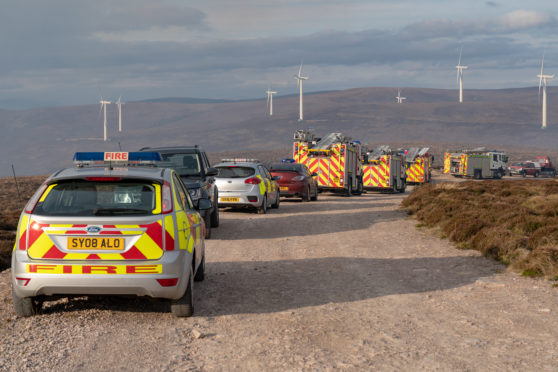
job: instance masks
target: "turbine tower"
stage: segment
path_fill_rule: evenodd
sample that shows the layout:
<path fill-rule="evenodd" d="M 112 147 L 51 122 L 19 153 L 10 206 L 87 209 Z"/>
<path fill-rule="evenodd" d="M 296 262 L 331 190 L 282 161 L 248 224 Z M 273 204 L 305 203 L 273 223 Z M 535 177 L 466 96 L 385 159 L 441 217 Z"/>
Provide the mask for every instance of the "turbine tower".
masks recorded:
<path fill-rule="evenodd" d="M 119 128 L 119 132 L 122 132 L 122 114 L 121 107 L 124 103 L 125 102 L 121 102 L 121 95 L 118 100 L 118 101 L 115 102 L 118 107 L 118 118 Z"/>
<path fill-rule="evenodd" d="M 398 89 L 398 95 L 396 96 L 397 102 L 398 103 L 403 103 L 403 100 L 407 99 L 405 98 L 407 97 L 401 97 L 400 94 L 401 90 L 399 89 Z"/>
<path fill-rule="evenodd" d="M 297 85 L 299 89 L 299 119 L 297 120 L 302 121 L 303 119 L 303 82 L 304 80 L 308 80 L 308 77 L 305 77 L 301 75 L 302 71 L 302 63 L 301 63 L 298 74 L 293 77 L 298 80 L 297 81 Z"/>
<path fill-rule="evenodd" d="M 105 110 L 104 111 L 104 141 L 107 141 L 107 117 L 106 106 L 107 104 L 111 104 L 111 101 L 103 100 L 101 96 L 100 105 L 101 103 L 101 109 Z"/>
<path fill-rule="evenodd" d="M 272 116 L 273 114 L 273 94 L 274 94 L 278 93 L 275 91 L 271 91 L 268 87 L 267 94 L 267 106 L 269 109 L 269 116 Z"/>
<path fill-rule="evenodd" d="M 553 79 L 555 75 L 544 75 L 543 73 L 544 57 L 543 53 L 540 74 L 536 76 L 539 78 L 539 98 L 540 96 L 541 86 L 542 88 L 542 129 L 546 129 L 547 125 L 547 93 L 546 95 L 547 80 Z"/>
<path fill-rule="evenodd" d="M 461 65 L 461 59 L 462 49 L 460 49 L 460 51 L 458 65 L 456 66 L 457 70 L 457 81 L 459 88 L 459 102 L 462 103 L 463 101 L 463 84 L 462 80 L 463 76 L 463 70 L 468 68 L 468 66 L 465 66 Z"/>

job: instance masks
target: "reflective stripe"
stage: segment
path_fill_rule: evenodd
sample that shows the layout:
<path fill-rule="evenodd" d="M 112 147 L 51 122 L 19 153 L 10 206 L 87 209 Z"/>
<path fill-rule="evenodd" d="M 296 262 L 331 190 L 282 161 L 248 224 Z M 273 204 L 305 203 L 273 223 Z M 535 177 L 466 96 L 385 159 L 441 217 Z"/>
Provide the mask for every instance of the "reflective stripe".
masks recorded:
<path fill-rule="evenodd" d="M 75 265 L 44 264 L 26 264 L 26 273 L 55 274 L 93 274 L 110 275 L 115 274 L 119 275 L 126 274 L 160 274 L 163 272 L 161 264 L 155 265 Z"/>
<path fill-rule="evenodd" d="M 45 191 L 39 200 L 39 202 L 43 202 L 52 189 L 56 186 L 58 185 L 56 184 L 51 184 Z"/>

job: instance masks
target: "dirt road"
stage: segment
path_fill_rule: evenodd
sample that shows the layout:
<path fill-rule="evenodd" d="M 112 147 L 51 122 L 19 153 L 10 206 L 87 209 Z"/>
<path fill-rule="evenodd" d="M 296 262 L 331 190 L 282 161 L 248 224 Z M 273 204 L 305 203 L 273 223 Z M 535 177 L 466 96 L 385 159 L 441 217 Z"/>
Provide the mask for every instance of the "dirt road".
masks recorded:
<path fill-rule="evenodd" d="M 16 319 L 11 310 L 9 271 L 0 273 L 0 369 L 17 371 L 62 368 L 66 370 L 281 370 L 478 370 L 558 370 L 558 291 L 551 282 L 526 278 L 505 271 L 504 267 L 473 252 L 456 250 L 448 242 L 415 227 L 415 223 L 398 206 L 404 195 L 367 194 L 360 197 L 347 198 L 321 195 L 316 203 L 282 202 L 280 208 L 264 215 L 235 211 L 222 213 L 222 224 L 207 243 L 207 279 L 195 287 L 196 317 L 178 320 L 169 314 L 167 305 L 131 299 L 77 299 L 48 304 L 42 315 L 26 319 Z"/>

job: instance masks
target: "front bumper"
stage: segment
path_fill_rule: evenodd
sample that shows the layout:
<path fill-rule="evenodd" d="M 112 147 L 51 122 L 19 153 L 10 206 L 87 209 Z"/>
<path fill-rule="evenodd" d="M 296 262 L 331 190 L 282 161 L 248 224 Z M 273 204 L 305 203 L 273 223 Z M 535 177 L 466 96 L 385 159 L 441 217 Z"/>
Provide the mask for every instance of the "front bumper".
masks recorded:
<path fill-rule="evenodd" d="M 12 284 L 15 294 L 20 297 L 26 297 L 60 295 L 128 295 L 147 296 L 155 298 L 178 299 L 184 294 L 190 274 L 192 255 L 185 250 L 181 251 L 166 251 L 159 260 L 83 261 L 57 260 L 33 260 L 28 258 L 26 251 L 14 251 L 12 258 Z M 175 286 L 163 287 L 156 279 L 179 278 Z"/>

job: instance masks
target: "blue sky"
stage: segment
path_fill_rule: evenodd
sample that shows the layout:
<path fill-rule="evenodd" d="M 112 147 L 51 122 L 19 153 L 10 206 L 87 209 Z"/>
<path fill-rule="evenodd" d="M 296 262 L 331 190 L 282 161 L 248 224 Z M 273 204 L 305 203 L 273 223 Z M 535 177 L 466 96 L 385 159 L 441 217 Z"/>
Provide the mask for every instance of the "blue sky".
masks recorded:
<path fill-rule="evenodd" d="M 303 73 L 311 78 L 305 84 L 305 92 L 369 86 L 455 88 L 458 51 L 463 48 L 463 64 L 470 66 L 464 75 L 464 87 L 481 89 L 536 86 L 542 53 L 546 50 L 545 73 L 558 73 L 558 1 L 474 0 L 465 1 L 419 0 L 366 1 L 362 0 L 234 0 L 158 0 L 83 1 L 67 0 L 4 1 L 0 15 L 0 46 L 3 52 L 0 61 L 0 109 L 93 104 L 102 96 L 113 99 L 121 95 L 125 101 L 162 97 L 186 97 L 240 99 L 264 97 L 269 86 L 283 95 L 296 93 L 295 75 L 301 61 L 305 61 Z"/>

